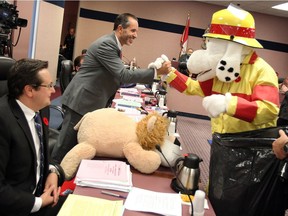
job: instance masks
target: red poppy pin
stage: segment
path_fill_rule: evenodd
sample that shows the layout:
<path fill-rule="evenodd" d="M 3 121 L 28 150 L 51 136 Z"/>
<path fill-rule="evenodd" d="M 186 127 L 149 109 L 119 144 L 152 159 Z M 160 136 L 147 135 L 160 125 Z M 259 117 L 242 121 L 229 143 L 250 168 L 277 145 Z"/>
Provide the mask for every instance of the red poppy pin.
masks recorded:
<path fill-rule="evenodd" d="M 49 124 L 49 122 L 47 118 L 45 117 L 43 118 L 43 122 L 47 127 Z"/>

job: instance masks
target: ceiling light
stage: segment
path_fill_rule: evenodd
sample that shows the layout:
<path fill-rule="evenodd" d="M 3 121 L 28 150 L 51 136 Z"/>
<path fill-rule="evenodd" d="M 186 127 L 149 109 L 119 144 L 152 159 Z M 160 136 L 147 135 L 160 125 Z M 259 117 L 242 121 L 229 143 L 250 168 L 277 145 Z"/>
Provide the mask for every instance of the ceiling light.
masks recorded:
<path fill-rule="evenodd" d="M 273 6 L 272 8 L 280 10 L 288 11 L 288 2 L 285 3 L 284 3 L 277 5 Z"/>

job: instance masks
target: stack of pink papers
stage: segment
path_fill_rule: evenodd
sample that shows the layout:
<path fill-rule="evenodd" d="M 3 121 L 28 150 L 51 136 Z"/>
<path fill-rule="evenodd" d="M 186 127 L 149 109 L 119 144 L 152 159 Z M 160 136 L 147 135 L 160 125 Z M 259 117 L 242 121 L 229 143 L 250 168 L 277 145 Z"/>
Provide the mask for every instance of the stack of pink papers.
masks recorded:
<path fill-rule="evenodd" d="M 122 161 L 112 160 L 82 160 L 75 178 L 75 183 L 80 186 L 85 186 L 90 187 L 107 189 L 128 192 L 132 189 L 132 174 L 130 170 L 130 166 L 126 164 L 126 163 Z"/>

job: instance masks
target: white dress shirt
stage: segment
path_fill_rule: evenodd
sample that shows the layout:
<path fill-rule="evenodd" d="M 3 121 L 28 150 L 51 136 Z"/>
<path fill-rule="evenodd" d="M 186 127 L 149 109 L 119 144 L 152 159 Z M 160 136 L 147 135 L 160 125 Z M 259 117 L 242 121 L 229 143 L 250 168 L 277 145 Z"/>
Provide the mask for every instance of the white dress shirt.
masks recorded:
<path fill-rule="evenodd" d="M 37 161 L 37 167 L 36 178 L 36 182 L 38 182 L 40 177 L 40 142 L 39 137 L 36 130 L 34 121 L 35 111 L 34 111 L 22 103 L 21 101 L 17 100 L 16 100 L 18 104 L 24 113 L 25 116 L 31 132 L 33 139 L 36 153 Z M 35 202 L 33 207 L 31 211 L 31 213 L 36 212 L 41 208 L 42 203 L 42 199 L 39 197 L 35 197 Z M 34 193 L 36 189 L 36 186 L 33 192 Z"/>

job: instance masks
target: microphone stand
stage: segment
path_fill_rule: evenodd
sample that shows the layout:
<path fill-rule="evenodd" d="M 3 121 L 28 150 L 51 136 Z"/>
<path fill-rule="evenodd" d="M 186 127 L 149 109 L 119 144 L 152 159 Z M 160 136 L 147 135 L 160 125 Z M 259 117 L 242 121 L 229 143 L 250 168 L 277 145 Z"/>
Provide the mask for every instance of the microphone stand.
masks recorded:
<path fill-rule="evenodd" d="M 123 58 L 127 61 L 129 62 L 124 62 L 127 63 L 128 66 L 130 66 L 130 64 L 132 61 L 122 54 L 122 58 Z"/>
<path fill-rule="evenodd" d="M 159 144 L 158 145 L 157 143 L 156 148 L 161 154 L 167 163 L 170 169 L 174 175 L 181 185 L 181 186 L 188 196 L 191 206 L 191 216 L 195 215 L 194 214 L 193 202 L 192 201 L 188 191 L 186 189 L 183 184 L 178 177 L 176 173 L 172 167 L 163 153 L 161 148 Z"/>

